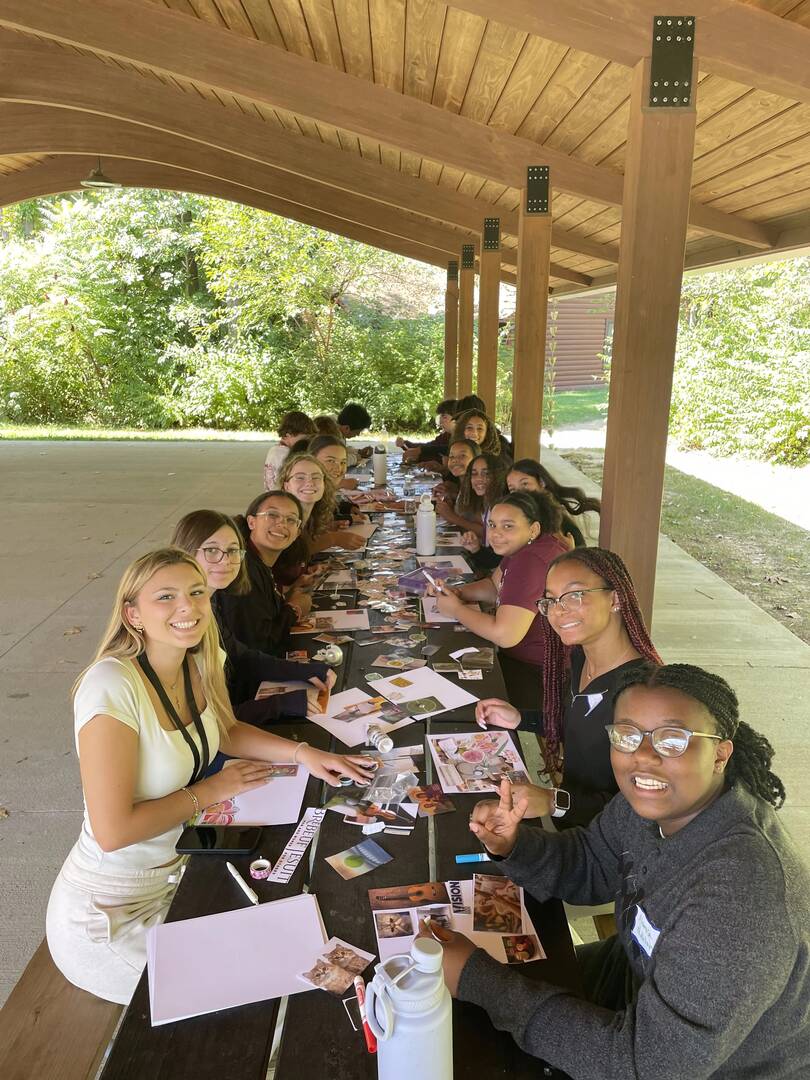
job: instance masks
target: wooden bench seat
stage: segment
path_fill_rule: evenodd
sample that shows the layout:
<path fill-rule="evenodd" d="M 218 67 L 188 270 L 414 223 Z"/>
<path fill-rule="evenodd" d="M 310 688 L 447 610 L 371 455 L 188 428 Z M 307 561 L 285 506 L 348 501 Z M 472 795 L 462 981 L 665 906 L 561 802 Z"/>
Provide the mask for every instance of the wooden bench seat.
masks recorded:
<path fill-rule="evenodd" d="M 0 1076 L 5 1080 L 92 1080 L 120 1017 L 122 1006 L 99 999 L 69 983 L 53 963 L 44 939 L 0 1012 Z"/>

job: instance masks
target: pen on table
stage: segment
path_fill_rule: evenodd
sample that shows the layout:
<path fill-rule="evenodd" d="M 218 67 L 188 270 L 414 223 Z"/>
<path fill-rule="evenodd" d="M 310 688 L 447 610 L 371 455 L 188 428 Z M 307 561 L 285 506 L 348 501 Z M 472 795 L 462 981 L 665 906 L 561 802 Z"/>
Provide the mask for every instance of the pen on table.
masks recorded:
<path fill-rule="evenodd" d="M 374 1054 L 377 1050 L 377 1046 L 376 1039 L 368 1024 L 366 1009 L 366 1003 L 365 984 L 361 976 L 357 975 L 354 980 L 354 985 L 357 997 L 359 1011 L 368 1052 Z"/>
<path fill-rule="evenodd" d="M 482 853 L 458 854 L 455 857 L 456 864 L 483 862 L 491 861 L 489 854 L 484 852 Z"/>
<path fill-rule="evenodd" d="M 226 862 L 226 866 L 229 872 L 244 893 L 253 905 L 259 905 L 259 900 L 257 894 L 245 881 L 239 873 L 235 866 L 230 862 Z"/>

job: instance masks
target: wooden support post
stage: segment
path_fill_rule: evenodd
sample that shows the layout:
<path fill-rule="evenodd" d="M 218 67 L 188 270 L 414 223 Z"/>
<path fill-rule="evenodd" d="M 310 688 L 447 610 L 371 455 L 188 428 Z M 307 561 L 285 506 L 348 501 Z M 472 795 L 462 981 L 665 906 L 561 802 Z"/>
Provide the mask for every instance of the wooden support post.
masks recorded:
<path fill-rule="evenodd" d="M 462 245 L 461 267 L 459 283 L 458 328 L 458 371 L 457 390 L 459 398 L 472 394 L 472 371 L 474 320 L 475 249 L 473 244 Z"/>
<path fill-rule="evenodd" d="M 689 54 L 684 78 L 692 76 L 688 99 L 673 97 L 678 91 L 656 89 L 656 47 L 651 58 L 643 60 L 634 68 L 625 167 L 625 185 L 603 484 L 600 544 L 617 552 L 625 560 L 635 585 L 642 611 L 649 624 L 652 613 L 669 414 L 690 193 L 696 119 L 694 104 L 697 69 Z"/>
<path fill-rule="evenodd" d="M 458 376 L 457 369 L 458 343 L 458 313 L 459 287 L 458 283 L 459 269 L 458 261 L 453 260 L 448 263 L 445 296 L 444 349 L 444 394 L 446 399 L 455 399 L 457 395 Z"/>
<path fill-rule="evenodd" d="M 516 459 L 539 457 L 542 419 L 551 237 L 551 227 L 549 171 L 548 166 L 530 166 L 527 172 L 527 185 L 522 193 L 518 237 L 518 261 L 512 408 L 512 434 Z"/>
<path fill-rule="evenodd" d="M 489 415 L 494 417 L 496 410 L 498 345 L 499 337 L 499 294 L 501 266 L 500 219 L 485 217 L 479 265 L 478 347 L 477 393 L 486 404 Z"/>

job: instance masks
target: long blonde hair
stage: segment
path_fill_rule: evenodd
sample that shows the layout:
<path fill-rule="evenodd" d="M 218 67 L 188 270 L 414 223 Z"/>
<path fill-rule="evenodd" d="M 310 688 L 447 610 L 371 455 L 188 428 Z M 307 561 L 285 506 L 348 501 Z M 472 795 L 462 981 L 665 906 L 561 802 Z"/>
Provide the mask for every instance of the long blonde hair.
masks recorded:
<path fill-rule="evenodd" d="M 165 547 L 146 554 L 134 561 L 125 571 L 119 584 L 110 619 L 91 663 L 78 677 L 71 690 L 74 695 L 87 672 L 99 661 L 108 657 L 133 660 L 145 651 L 144 637 L 134 630 L 125 615 L 125 606 L 136 602 L 138 595 L 155 573 L 169 566 L 187 565 L 197 572 L 205 585 L 206 575 L 192 556 L 178 547 Z M 216 622 L 212 613 L 201 641 L 186 652 L 198 654 L 201 660 L 200 676 L 207 705 L 212 708 L 222 735 L 236 722 L 228 695 L 220 653 L 219 635 Z"/>

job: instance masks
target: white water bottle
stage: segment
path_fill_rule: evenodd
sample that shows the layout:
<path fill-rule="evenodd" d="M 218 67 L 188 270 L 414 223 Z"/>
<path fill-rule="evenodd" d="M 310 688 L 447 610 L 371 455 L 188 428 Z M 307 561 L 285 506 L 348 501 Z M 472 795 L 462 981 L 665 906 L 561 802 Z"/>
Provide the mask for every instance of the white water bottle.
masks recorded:
<path fill-rule="evenodd" d="M 422 493 L 416 516 L 416 553 L 421 556 L 430 556 L 435 554 L 436 548 L 436 515 L 431 496 L 427 493 Z"/>
<path fill-rule="evenodd" d="M 369 1025 L 377 1039 L 378 1080 L 402 1080 L 407 1077 L 417 1077 L 421 1080 L 453 1080 L 452 1003 L 442 973 L 442 947 L 436 940 L 415 938 L 409 954 L 396 955 L 375 966 L 375 976 L 367 988 L 366 1006 Z"/>
<path fill-rule="evenodd" d="M 387 459 L 386 448 L 384 444 L 378 444 L 374 449 L 372 457 L 374 484 L 376 488 L 385 487 L 387 480 Z"/>

